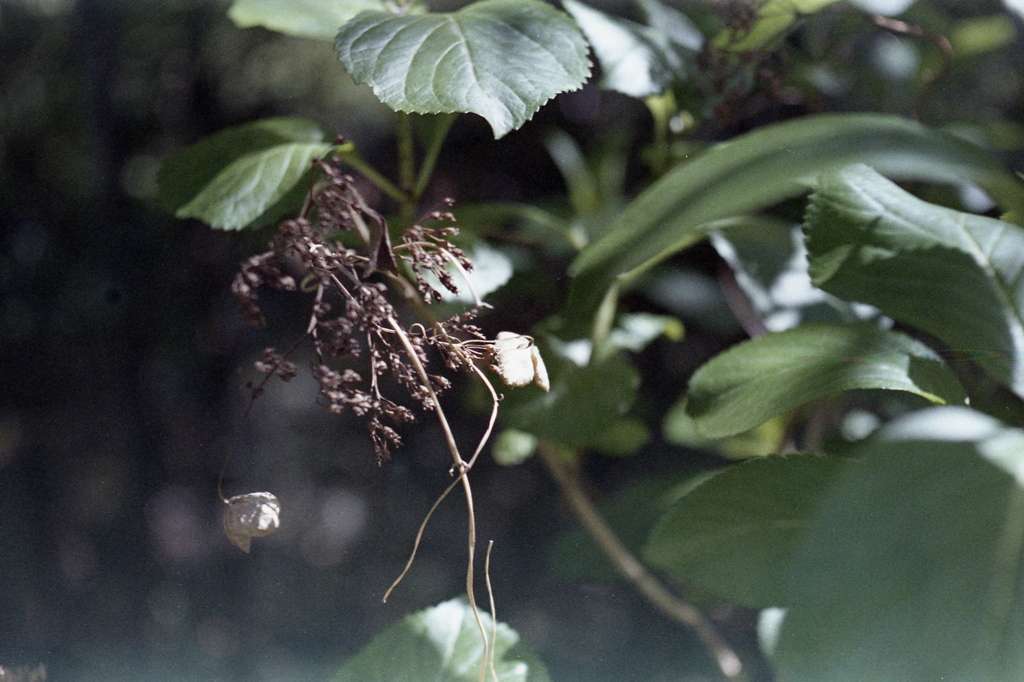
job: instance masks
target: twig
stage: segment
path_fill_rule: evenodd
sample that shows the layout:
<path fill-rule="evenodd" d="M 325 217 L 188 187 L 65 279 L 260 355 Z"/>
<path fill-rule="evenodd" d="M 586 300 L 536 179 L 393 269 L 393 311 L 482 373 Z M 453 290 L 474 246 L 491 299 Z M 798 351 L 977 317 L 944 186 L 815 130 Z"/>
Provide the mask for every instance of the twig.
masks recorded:
<path fill-rule="evenodd" d="M 876 15 L 871 17 L 872 23 L 891 32 L 928 40 L 936 46 L 942 57 L 942 67 L 936 72 L 928 70 L 922 73 L 922 84 L 915 97 L 915 117 L 919 120 L 923 120 L 924 108 L 924 99 L 933 85 L 944 73 L 948 72 L 954 62 L 955 56 L 951 45 L 945 36 L 928 30 L 920 26 L 885 16 Z"/>
<path fill-rule="evenodd" d="M 538 453 L 583 526 L 615 567 L 653 607 L 671 619 L 693 630 L 714 657 L 723 675 L 729 680 L 742 681 L 746 680 L 739 657 L 717 632 L 713 626 L 697 608 L 674 595 L 653 576 L 622 543 L 605 521 L 582 489 L 578 479 L 559 458 L 559 454 L 547 442 L 539 441 Z"/>

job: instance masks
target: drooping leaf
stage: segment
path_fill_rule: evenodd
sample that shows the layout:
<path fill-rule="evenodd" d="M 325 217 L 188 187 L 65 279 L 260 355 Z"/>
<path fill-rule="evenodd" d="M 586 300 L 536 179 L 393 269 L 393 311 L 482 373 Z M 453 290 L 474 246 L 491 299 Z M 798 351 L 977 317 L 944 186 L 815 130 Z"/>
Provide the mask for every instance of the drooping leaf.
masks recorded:
<path fill-rule="evenodd" d="M 367 10 L 385 11 L 385 4 L 380 0 L 234 0 L 228 11 L 228 17 L 241 28 L 259 26 L 290 35 L 328 41 L 333 40 L 341 26 L 361 12 Z"/>
<path fill-rule="evenodd" d="M 685 79 L 685 66 L 679 47 L 661 27 L 644 25 L 609 15 L 575 0 L 563 0 L 563 6 L 576 20 L 590 44 L 601 67 L 600 87 L 636 97 L 644 97 L 663 92 L 673 81 Z M 669 8 L 659 7 L 667 13 Z"/>
<path fill-rule="evenodd" d="M 841 298 L 871 304 L 893 318 L 931 334 L 949 346 L 952 351 L 976 362 L 1022 397 L 1024 392 L 1024 297 L 1024 228 L 999 220 L 967 214 L 923 202 L 863 165 L 823 175 L 808 207 L 805 224 L 813 280 L 817 286 Z"/>
<path fill-rule="evenodd" d="M 322 142 L 325 133 L 315 122 L 297 118 L 273 118 L 254 122 L 219 132 L 178 153 L 164 164 L 157 176 L 161 202 L 181 218 L 193 217 L 203 220 L 216 228 L 234 230 L 248 226 L 275 207 L 276 203 L 289 194 L 310 170 L 312 159 L 326 155 L 333 145 Z"/>
<path fill-rule="evenodd" d="M 840 0 L 767 0 L 758 7 L 756 18 L 752 25 L 739 28 L 728 28 L 714 38 L 714 44 L 718 47 L 736 51 L 746 51 L 767 48 L 778 38 L 786 32 L 804 15 L 812 14 Z"/>
<path fill-rule="evenodd" d="M 839 458 L 811 455 L 789 455 L 750 460 L 720 471 L 695 487 L 673 504 L 652 532 L 644 550 L 644 557 L 650 564 L 731 602 L 757 608 L 788 605 L 787 574 L 794 554 L 813 520 L 817 503 L 843 465 Z"/>
<path fill-rule="evenodd" d="M 541 105 L 558 93 L 578 89 L 591 72 L 584 38 L 570 16 L 539 0 L 481 0 L 452 13 L 437 13 L 415 16 L 368 11 L 360 14 L 343 26 L 334 43 L 340 59 L 356 82 L 369 84 L 379 99 L 395 110 L 419 113 L 473 112 L 485 117 L 498 138 L 528 121 Z"/>
<path fill-rule="evenodd" d="M 408 616 L 386 630 L 345 664 L 332 682 L 420 682 L 427 680 L 442 682 L 475 682 L 479 679 L 480 663 L 484 648 L 480 630 L 470 607 L 465 599 L 454 599 Z M 519 641 L 519 634 L 503 623 L 498 623 L 494 654 L 494 669 L 500 682 L 550 682 L 546 670 L 533 653 Z M 493 622 L 488 612 L 480 612 L 485 629 L 490 637 Z"/>
<path fill-rule="evenodd" d="M 778 679 L 794 682 L 817 682 L 821 680 L 979 680 L 1005 682 L 1020 680 L 1024 665 L 1024 495 L 1019 474 L 1024 468 L 1024 435 L 1019 430 L 996 427 L 988 437 L 962 436 L 943 441 L 931 439 L 870 440 L 855 452 L 859 460 L 844 468 L 817 507 L 818 512 L 790 567 L 789 604 L 774 659 Z M 959 419 L 964 409 L 937 408 L 927 421 L 943 425 Z"/>
<path fill-rule="evenodd" d="M 591 312 L 617 277 L 626 280 L 677 251 L 705 237 L 714 221 L 749 213 L 802 193 L 818 174 L 856 162 L 868 163 L 886 175 L 943 182 L 974 182 L 990 193 L 1005 209 L 1024 211 L 1024 185 L 982 149 L 951 135 L 897 117 L 873 114 L 828 114 L 768 126 L 712 148 L 690 162 L 673 169 L 634 200 L 599 239 L 587 246 L 572 264 L 573 283 L 572 308 Z"/>
<path fill-rule="evenodd" d="M 778 415 L 811 401 L 850 389 L 883 389 L 911 392 L 936 403 L 963 404 L 963 391 L 950 369 L 930 348 L 906 335 L 865 324 L 809 323 L 783 332 L 771 333 L 737 345 L 704 364 L 691 378 L 687 395 L 687 411 L 694 420 L 699 434 L 714 438 L 742 433 Z"/>

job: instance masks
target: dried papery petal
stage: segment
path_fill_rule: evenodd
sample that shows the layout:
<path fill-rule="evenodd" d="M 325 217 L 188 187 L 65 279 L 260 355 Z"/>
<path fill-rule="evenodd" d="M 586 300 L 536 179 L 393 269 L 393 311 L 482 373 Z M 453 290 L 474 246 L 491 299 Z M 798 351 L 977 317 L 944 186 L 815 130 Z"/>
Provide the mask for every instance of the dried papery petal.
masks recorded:
<path fill-rule="evenodd" d="M 550 389 L 546 368 L 538 350 L 531 337 L 509 332 L 499 332 L 493 344 L 492 356 L 495 364 L 491 366 L 509 386 L 519 387 L 535 383 L 546 391 Z"/>
<path fill-rule="evenodd" d="M 225 505 L 224 520 L 226 533 L 229 540 L 247 554 L 250 550 L 251 538 L 265 536 L 278 530 L 280 523 L 280 503 L 273 494 L 266 492 L 257 492 L 235 496 L 227 500 Z"/>
<path fill-rule="evenodd" d="M 534 371 L 534 381 L 540 388 L 546 392 L 550 391 L 550 383 L 548 374 L 542 357 L 538 348 L 535 344 L 530 346 L 531 355 Z"/>

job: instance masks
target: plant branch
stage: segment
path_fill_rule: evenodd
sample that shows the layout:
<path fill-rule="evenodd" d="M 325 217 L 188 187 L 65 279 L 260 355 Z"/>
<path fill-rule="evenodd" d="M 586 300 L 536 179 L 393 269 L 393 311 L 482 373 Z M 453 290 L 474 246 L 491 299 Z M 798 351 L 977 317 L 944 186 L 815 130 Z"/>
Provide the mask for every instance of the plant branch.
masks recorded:
<path fill-rule="evenodd" d="M 388 321 L 391 328 L 397 335 L 403 345 L 429 396 L 444 433 L 448 447 L 454 463 L 454 468 L 460 473 L 465 473 L 469 468 L 461 456 L 453 434 L 439 400 L 431 384 L 429 376 L 422 364 L 416 351 L 406 333 L 394 318 L 389 316 Z"/>
<path fill-rule="evenodd" d="M 402 190 L 362 158 L 356 150 L 350 151 L 336 151 L 336 155 L 346 164 L 356 170 L 374 185 L 394 200 L 400 202 L 404 202 L 406 197 Z"/>
<path fill-rule="evenodd" d="M 713 626 L 697 608 L 674 595 L 652 575 L 622 543 L 600 514 L 584 492 L 576 475 L 561 459 L 554 447 L 542 440 L 538 444 L 538 453 L 580 522 L 621 575 L 653 606 L 664 615 L 693 630 L 714 657 L 722 673 L 727 679 L 737 681 L 746 680 L 739 657 L 717 632 Z"/>
<path fill-rule="evenodd" d="M 412 196 L 417 200 L 422 196 L 433 173 L 442 146 L 452 125 L 457 118 L 457 114 L 443 114 L 436 123 L 434 134 L 431 140 L 412 190 Z"/>

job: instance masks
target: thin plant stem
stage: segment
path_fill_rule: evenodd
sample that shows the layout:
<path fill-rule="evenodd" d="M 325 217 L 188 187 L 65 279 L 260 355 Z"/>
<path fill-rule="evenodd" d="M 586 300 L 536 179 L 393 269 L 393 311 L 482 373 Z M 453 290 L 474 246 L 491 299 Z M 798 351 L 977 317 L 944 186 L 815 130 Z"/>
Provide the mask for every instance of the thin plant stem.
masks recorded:
<path fill-rule="evenodd" d="M 480 672 L 480 682 L 484 680 L 490 648 L 487 632 L 476 603 L 474 587 L 475 571 L 475 553 L 477 537 L 475 510 L 471 485 L 467 475 L 470 465 L 462 458 L 443 409 L 431 385 L 429 377 L 406 333 L 393 317 L 389 315 L 388 320 L 389 325 L 399 338 L 431 399 L 444 434 L 454 463 L 453 468 L 459 475 L 453 484 L 461 482 L 467 507 L 468 520 L 466 586 L 467 596 L 484 644 L 484 648 Z M 431 514 L 437 505 L 450 490 L 450 486 L 431 510 Z M 482 448 L 482 443 L 474 456 L 473 460 Z M 489 426 L 487 436 L 491 431 Z M 418 545 L 420 534 L 417 538 Z"/>
<path fill-rule="evenodd" d="M 432 175 L 437 162 L 440 151 L 450 129 L 458 115 L 453 113 L 451 114 L 443 114 L 436 123 L 434 134 L 427 149 L 412 190 L 412 196 L 417 200 L 421 198 Z"/>
<path fill-rule="evenodd" d="M 410 114 L 397 111 L 398 121 L 397 139 L 398 137 L 399 187 L 402 192 L 406 202 L 415 201 L 415 196 L 413 192 L 416 180 L 414 138 Z"/>
<path fill-rule="evenodd" d="M 361 157 L 356 150 L 337 152 L 338 158 L 356 170 L 374 185 L 394 200 L 400 202 L 404 202 L 408 199 L 403 191 Z"/>
<path fill-rule="evenodd" d="M 586 530 L 618 571 L 649 603 L 666 616 L 693 630 L 715 659 L 724 677 L 738 682 L 747 680 L 739 657 L 717 632 L 713 626 L 697 608 L 674 595 L 644 567 L 634 555 L 626 548 L 601 516 L 582 488 L 578 478 L 560 458 L 560 454 L 548 443 L 541 440 L 538 444 L 538 453 L 576 515 Z"/>
<path fill-rule="evenodd" d="M 423 384 L 425 389 L 430 397 L 445 436 L 454 464 L 455 469 L 461 474 L 468 470 L 467 464 L 462 458 L 445 414 L 423 366 L 416 351 L 406 333 L 394 318 L 389 316 L 388 321 L 392 329 L 397 335 L 404 347 Z"/>
<path fill-rule="evenodd" d="M 401 582 L 410 569 L 413 564 L 426 527 L 433 514 L 443 501 L 460 482 L 461 474 L 460 478 L 453 481 L 435 501 L 423 519 L 414 540 L 414 547 L 402 571 L 385 593 L 381 601 L 385 603 L 392 592 Z"/>
<path fill-rule="evenodd" d="M 496 672 L 495 663 L 497 635 L 497 627 L 496 602 L 493 591 L 490 574 L 490 560 L 493 547 L 495 541 L 489 540 L 487 547 L 484 566 L 485 582 L 488 596 L 492 622 L 491 642 L 490 653 L 489 666 L 494 682 L 498 682 L 498 677 Z"/>

